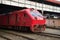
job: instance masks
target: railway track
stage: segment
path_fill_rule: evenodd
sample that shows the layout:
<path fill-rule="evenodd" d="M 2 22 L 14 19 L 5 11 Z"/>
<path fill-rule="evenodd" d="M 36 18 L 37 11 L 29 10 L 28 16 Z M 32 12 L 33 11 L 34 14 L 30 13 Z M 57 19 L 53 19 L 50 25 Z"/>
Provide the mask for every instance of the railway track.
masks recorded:
<path fill-rule="evenodd" d="M 43 36 L 53 37 L 56 38 L 60 38 L 60 30 L 53 29 L 49 28 L 45 28 L 47 29 L 43 32 L 39 33 L 35 33 L 35 34 Z"/>
<path fill-rule="evenodd" d="M 59 34 L 55 34 L 49 33 L 42 32 L 40 33 L 34 33 L 41 36 L 45 36 L 57 38 L 60 38 L 60 35 Z"/>
<path fill-rule="evenodd" d="M 3 38 L 0 40 L 12 40 L 8 38 L 1 35 L 0 34 L 0 38 Z"/>
<path fill-rule="evenodd" d="M 16 36 L 21 37 L 22 37 L 28 40 L 37 40 L 39 37 L 41 40 L 42 36 L 47 37 L 55 38 L 59 38 L 60 40 L 60 35 L 59 34 L 55 34 L 43 32 L 39 33 L 31 33 L 19 32 L 7 30 L 1 30 L 2 32 Z M 12 40 L 11 38 L 10 40 Z M 11 35 L 9 35 L 9 36 L 10 36 Z"/>
<path fill-rule="evenodd" d="M 5 31 L 7 30 L 3 31 L 5 30 L 0 30 L 0 37 L 7 40 L 34 40 L 34 39 L 21 35 L 16 34 L 11 32 Z M 4 34 L 6 35 L 3 35 Z"/>
<path fill-rule="evenodd" d="M 36 34 L 42 36 L 54 37 L 55 38 L 60 38 L 60 34 L 52 33 L 46 32 L 42 32 L 40 33 L 33 33 L 31 34 Z"/>

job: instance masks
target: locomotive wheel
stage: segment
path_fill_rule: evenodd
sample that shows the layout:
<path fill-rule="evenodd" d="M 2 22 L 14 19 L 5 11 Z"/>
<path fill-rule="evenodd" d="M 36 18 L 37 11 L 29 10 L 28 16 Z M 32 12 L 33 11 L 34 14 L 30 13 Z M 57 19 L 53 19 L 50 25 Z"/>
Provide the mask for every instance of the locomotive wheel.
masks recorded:
<path fill-rule="evenodd" d="M 21 27 L 18 27 L 19 32 L 20 31 L 29 32 L 30 30 L 30 28 L 28 27 L 23 27 L 25 26 Z"/>

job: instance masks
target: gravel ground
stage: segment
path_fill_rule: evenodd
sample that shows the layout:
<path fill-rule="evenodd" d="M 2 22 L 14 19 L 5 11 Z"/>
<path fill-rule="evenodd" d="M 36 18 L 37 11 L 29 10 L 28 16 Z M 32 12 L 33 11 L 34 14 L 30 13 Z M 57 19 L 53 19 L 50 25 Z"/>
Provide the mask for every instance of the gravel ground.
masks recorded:
<path fill-rule="evenodd" d="M 1 34 L 2 36 L 7 38 L 11 40 L 28 40 L 22 37 L 16 36 L 11 34 L 3 33 L 5 32 L 0 32 L 0 36 Z M 2 38 L 0 39 L 1 40 L 2 40 Z M 5 40 L 7 40 L 6 38 Z M 4 39 L 4 38 L 3 37 L 3 39 Z"/>
<path fill-rule="evenodd" d="M 56 38 L 49 37 L 41 36 L 35 40 L 60 40 L 60 39 Z"/>
<path fill-rule="evenodd" d="M 46 28 L 45 32 L 47 33 L 48 32 L 49 33 L 56 34 L 60 35 L 60 30 L 48 28 Z"/>
<path fill-rule="evenodd" d="M 0 40 L 7 40 L 5 39 L 1 37 L 0 36 Z"/>
<path fill-rule="evenodd" d="M 31 38 L 35 40 L 60 40 L 60 38 L 49 37 L 47 36 L 43 36 L 32 33 L 19 32 L 7 30 L 3 30 L 3 31 L 0 31 L 0 35 L 1 35 L 13 40 L 29 40 L 22 37 L 17 36 L 10 34 L 2 32 L 4 31 L 8 32 L 13 33 L 19 35 L 21 35 Z M 0 40 L 5 40 L 1 38 L 0 38 Z"/>

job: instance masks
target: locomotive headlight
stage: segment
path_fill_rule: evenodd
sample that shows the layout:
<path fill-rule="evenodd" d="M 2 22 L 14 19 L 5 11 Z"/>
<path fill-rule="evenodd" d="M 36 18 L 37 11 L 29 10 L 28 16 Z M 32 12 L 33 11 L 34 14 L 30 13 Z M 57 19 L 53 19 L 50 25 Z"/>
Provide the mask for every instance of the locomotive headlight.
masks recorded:
<path fill-rule="evenodd" d="M 36 20 L 43 20 L 43 18 L 41 17 L 35 17 Z"/>
<path fill-rule="evenodd" d="M 43 20 L 43 17 L 38 17 L 37 19 L 39 20 Z"/>
<path fill-rule="evenodd" d="M 39 19 L 42 20 L 44 19 L 40 17 Z"/>

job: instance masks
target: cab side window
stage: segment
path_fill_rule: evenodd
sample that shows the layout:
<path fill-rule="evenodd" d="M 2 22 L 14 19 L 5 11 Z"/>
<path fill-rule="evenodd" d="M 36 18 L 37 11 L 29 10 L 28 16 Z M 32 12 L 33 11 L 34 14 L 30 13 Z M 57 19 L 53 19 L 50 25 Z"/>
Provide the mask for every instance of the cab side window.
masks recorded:
<path fill-rule="evenodd" d="M 29 16 L 25 13 L 24 12 L 24 17 L 28 17 Z"/>

